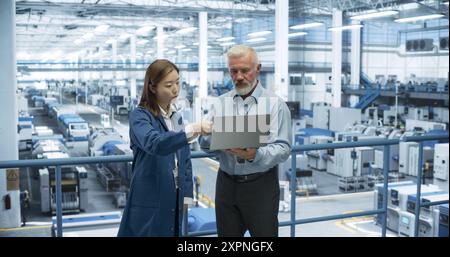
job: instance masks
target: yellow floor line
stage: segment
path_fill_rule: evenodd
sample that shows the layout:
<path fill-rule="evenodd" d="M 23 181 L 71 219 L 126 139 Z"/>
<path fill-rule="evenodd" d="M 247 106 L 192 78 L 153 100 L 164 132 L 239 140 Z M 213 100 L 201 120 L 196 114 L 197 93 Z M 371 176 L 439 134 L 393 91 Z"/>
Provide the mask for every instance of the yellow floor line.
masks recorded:
<path fill-rule="evenodd" d="M 214 201 L 207 196 L 203 194 L 199 194 L 199 195 L 198 199 L 209 207 L 213 207 L 214 209 L 215 205 Z M 194 196 L 197 196 L 195 192 L 194 191 Z"/>
<path fill-rule="evenodd" d="M 359 217 L 355 217 L 344 219 L 339 220 L 335 222 L 335 225 L 348 231 L 352 233 L 354 233 L 357 231 L 353 228 L 350 227 L 345 223 L 350 222 L 348 223 L 355 222 L 372 220 L 373 218 L 369 216 L 363 216 Z M 353 211 L 348 211 L 341 213 L 344 214 L 349 214 L 361 212 L 364 210 L 351 210 Z"/>
<path fill-rule="evenodd" d="M 349 221 L 349 222 L 353 222 L 364 221 L 371 220 L 374 218 L 370 216 L 358 216 L 360 217 L 355 217 L 344 219 L 344 222 Z M 352 210 L 354 211 L 348 211 L 342 213 L 344 214 L 349 214 L 361 212 L 364 210 Z"/>
<path fill-rule="evenodd" d="M 353 233 L 357 233 L 356 232 L 354 229 L 347 226 L 346 225 L 344 221 L 345 220 L 339 220 L 335 222 L 335 224 L 336 226 L 346 230 L 349 232 Z"/>
<path fill-rule="evenodd" d="M 32 226 L 28 227 L 12 228 L 8 228 L 0 229 L 0 232 L 5 232 L 14 231 L 25 230 L 38 229 L 47 228 L 51 228 L 51 225 L 45 225 L 41 226 Z"/>

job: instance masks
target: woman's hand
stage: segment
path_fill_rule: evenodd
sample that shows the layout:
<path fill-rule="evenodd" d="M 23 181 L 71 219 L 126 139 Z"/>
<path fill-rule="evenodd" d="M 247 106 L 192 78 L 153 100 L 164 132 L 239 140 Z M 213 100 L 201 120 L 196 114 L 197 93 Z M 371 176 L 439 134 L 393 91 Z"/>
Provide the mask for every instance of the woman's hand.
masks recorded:
<path fill-rule="evenodd" d="M 212 128 L 212 122 L 206 120 L 202 120 L 198 122 L 191 124 L 193 125 L 194 133 L 196 133 L 196 135 L 207 135 L 211 134 Z"/>

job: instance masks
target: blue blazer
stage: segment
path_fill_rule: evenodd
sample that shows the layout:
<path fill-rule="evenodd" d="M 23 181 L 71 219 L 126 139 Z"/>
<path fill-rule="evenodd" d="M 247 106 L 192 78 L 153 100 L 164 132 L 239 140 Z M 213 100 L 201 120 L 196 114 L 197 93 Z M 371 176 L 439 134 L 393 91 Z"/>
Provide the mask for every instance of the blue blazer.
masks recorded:
<path fill-rule="evenodd" d="M 132 179 L 127 203 L 123 213 L 118 236 L 174 236 L 175 222 L 175 212 L 179 213 L 179 231 L 181 232 L 183 202 L 185 197 L 193 197 L 192 168 L 190 150 L 183 127 L 181 115 L 175 112 L 171 118 L 174 122 L 174 131 L 169 131 L 162 116 L 154 117 L 152 113 L 145 109 L 139 107 L 132 111 L 129 118 L 130 128 L 130 146 L 134 155 Z M 179 170 L 178 178 L 179 182 L 178 209 L 176 209 L 177 193 L 173 173 L 175 166 L 175 153 L 177 157 Z"/>

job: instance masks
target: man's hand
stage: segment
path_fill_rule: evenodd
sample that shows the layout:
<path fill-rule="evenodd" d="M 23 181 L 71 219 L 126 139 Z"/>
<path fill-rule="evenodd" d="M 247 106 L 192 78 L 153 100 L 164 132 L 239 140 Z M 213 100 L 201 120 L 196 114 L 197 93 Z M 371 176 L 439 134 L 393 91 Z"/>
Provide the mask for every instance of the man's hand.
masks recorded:
<path fill-rule="evenodd" d="M 248 160 L 254 160 L 254 159 L 256 155 L 256 148 L 250 148 L 242 149 L 237 148 L 233 149 L 229 149 L 225 151 L 236 156 L 243 159 Z"/>
<path fill-rule="evenodd" d="M 209 121 L 205 120 L 202 120 L 198 122 L 192 124 L 194 134 L 195 132 L 196 134 L 194 135 L 207 135 L 211 134 L 212 128 L 213 123 Z"/>

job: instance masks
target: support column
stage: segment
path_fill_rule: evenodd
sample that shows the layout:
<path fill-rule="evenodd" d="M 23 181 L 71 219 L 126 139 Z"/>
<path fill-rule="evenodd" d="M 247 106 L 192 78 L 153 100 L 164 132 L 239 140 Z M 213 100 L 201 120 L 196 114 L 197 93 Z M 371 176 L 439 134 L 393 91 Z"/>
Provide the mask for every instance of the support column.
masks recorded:
<path fill-rule="evenodd" d="M 161 59 L 164 58 L 164 50 L 163 52 L 164 44 L 164 31 L 163 27 L 159 26 L 157 28 L 157 59 Z"/>
<path fill-rule="evenodd" d="M 130 38 L 130 55 L 131 67 L 134 68 L 136 67 L 136 36 L 134 35 L 133 34 Z M 132 76 L 129 76 L 130 80 L 130 99 L 132 104 L 135 99 L 136 99 L 136 82 L 135 73 L 131 71 L 129 74 Z"/>
<path fill-rule="evenodd" d="M 341 84 L 342 62 L 342 33 L 342 30 L 332 31 L 332 85 L 332 107 L 341 107 L 341 90 L 342 86 Z M 332 24 L 333 27 L 337 27 L 342 26 L 342 11 L 337 9 L 333 9 L 333 13 Z"/>
<path fill-rule="evenodd" d="M 276 1 L 275 18 L 275 60 L 274 89 L 275 93 L 282 97 L 285 101 L 288 100 L 289 76 L 288 72 L 289 58 L 289 44 L 288 40 L 289 16 L 289 1 Z"/>
<path fill-rule="evenodd" d="M 207 12 L 200 12 L 199 15 L 199 95 L 197 95 L 201 98 L 206 97 L 208 93 L 207 75 L 208 71 L 208 66 L 207 68 L 208 63 L 207 58 L 208 54 L 208 50 L 207 27 Z"/>
<path fill-rule="evenodd" d="M 117 73 L 116 68 L 117 70 L 117 40 L 113 40 L 111 41 L 112 53 L 112 63 L 113 72 L 112 85 L 115 86 L 116 86 Z"/>
<path fill-rule="evenodd" d="M 360 82 L 361 62 L 361 29 L 353 29 L 351 32 L 351 81 L 350 83 L 352 88 L 358 89 L 359 87 Z M 350 96 L 350 106 L 355 106 L 359 100 L 358 96 L 354 95 Z M 360 24 L 360 22 L 355 20 L 351 23 L 354 24 Z"/>
<path fill-rule="evenodd" d="M 17 133 L 18 115 L 16 91 L 16 79 L 17 65 L 16 67 L 15 28 L 16 24 L 15 17 L 16 9 L 14 0 L 2 0 L 0 3 L 0 67 L 0 109 L 10 111 L 4 111 L 0 116 L 0 161 L 9 160 L 18 160 L 18 146 Z M 0 169 L 0 228 L 11 228 L 20 227 L 21 220 L 20 205 L 20 192 L 18 188 L 12 190 L 8 190 L 7 183 L 6 169 Z M 10 209 L 5 209 L 5 199 L 10 199 Z"/>

